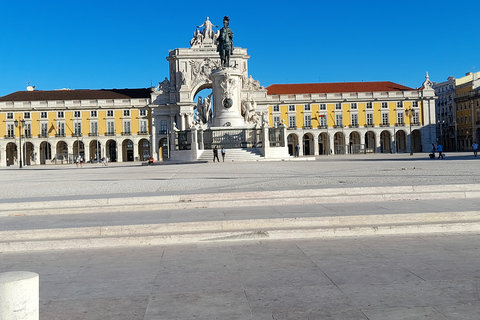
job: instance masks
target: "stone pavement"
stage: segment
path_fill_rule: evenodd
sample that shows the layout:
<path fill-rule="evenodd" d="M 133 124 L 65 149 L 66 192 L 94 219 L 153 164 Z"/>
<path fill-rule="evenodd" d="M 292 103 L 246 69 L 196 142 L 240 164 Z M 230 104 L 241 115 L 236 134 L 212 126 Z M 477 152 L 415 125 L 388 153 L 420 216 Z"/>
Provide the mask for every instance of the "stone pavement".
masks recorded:
<path fill-rule="evenodd" d="M 0 272 L 20 270 L 40 273 L 41 319 L 346 319 L 478 319 L 480 314 L 478 208 L 480 200 L 476 159 L 469 153 L 447 154 L 446 160 L 428 160 L 425 154 L 409 155 L 356 155 L 307 158 L 275 162 L 234 162 L 141 166 L 137 164 L 85 165 L 83 169 L 68 165 L 28 167 L 21 170 L 11 167 L 1 170 L 0 205 Z M 192 237 L 207 232 L 220 236 L 213 241 Z M 172 246 L 174 236 L 190 240 Z M 317 234 L 326 228 L 330 230 L 321 237 Z"/>

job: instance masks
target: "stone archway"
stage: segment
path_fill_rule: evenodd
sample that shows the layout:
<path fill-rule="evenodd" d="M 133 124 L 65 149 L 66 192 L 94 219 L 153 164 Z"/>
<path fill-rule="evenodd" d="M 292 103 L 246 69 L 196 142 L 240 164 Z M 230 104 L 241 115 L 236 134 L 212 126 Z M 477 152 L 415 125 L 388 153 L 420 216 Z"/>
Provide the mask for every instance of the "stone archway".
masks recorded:
<path fill-rule="evenodd" d="M 403 153 L 407 152 L 407 136 L 405 131 L 401 130 L 400 130 L 396 132 L 396 139 L 395 137 L 396 145 L 396 152 Z"/>
<path fill-rule="evenodd" d="M 47 160 L 51 160 L 52 158 L 52 150 L 50 142 L 44 141 L 40 144 L 40 164 L 46 164 Z"/>
<path fill-rule="evenodd" d="M 126 162 L 134 161 L 134 145 L 132 140 L 128 139 L 127 139 L 123 141 L 122 146 L 122 151 L 123 161 Z"/>
<path fill-rule="evenodd" d="M 422 136 L 420 130 L 413 130 L 411 135 L 412 151 L 413 152 L 422 152 Z"/>
<path fill-rule="evenodd" d="M 7 166 L 14 165 L 16 160 L 17 154 L 17 147 L 15 143 L 11 142 L 8 142 L 6 146 L 6 164 Z"/>
<path fill-rule="evenodd" d="M 308 133 L 303 135 L 303 155 L 310 155 L 314 154 L 314 144 L 313 146 L 314 140 L 312 134 Z"/>
<path fill-rule="evenodd" d="M 22 153 L 22 157 L 24 158 L 24 165 L 30 165 L 33 163 L 35 163 L 35 158 L 34 147 L 33 143 L 29 142 L 26 142 L 24 145 L 24 149 Z"/>
<path fill-rule="evenodd" d="M 355 131 L 353 132 L 351 132 L 349 136 L 349 152 L 350 154 L 355 153 L 360 153 L 360 152 L 362 149 L 361 143 L 360 136 L 359 132 Z"/>
<path fill-rule="evenodd" d="M 151 158 L 150 143 L 147 139 L 141 139 L 138 143 L 138 159 L 141 161 L 146 161 L 150 159 Z"/>
<path fill-rule="evenodd" d="M 373 131 L 369 131 L 365 133 L 365 146 L 366 152 L 368 152 L 372 153 L 376 152 L 375 147 L 376 149 L 376 141 L 375 134 Z"/>
<path fill-rule="evenodd" d="M 327 133 L 325 132 L 324 132 L 320 134 L 318 140 L 318 146 L 319 154 L 322 155 L 328 155 L 329 153 L 329 138 Z"/>
<path fill-rule="evenodd" d="M 380 147 L 381 153 L 390 153 L 392 152 L 391 145 L 391 135 L 389 131 L 385 130 L 386 131 L 382 131 L 380 135 Z"/>
<path fill-rule="evenodd" d="M 102 156 L 101 153 L 101 145 L 100 141 L 96 140 L 92 140 L 89 145 L 89 149 L 90 159 L 87 160 L 91 162 L 98 161 L 99 161 Z"/>
<path fill-rule="evenodd" d="M 334 154 L 346 154 L 345 141 L 344 133 L 342 132 L 336 132 L 334 136 Z"/>
<path fill-rule="evenodd" d="M 299 143 L 299 139 L 297 135 L 292 133 L 287 136 L 288 152 L 290 156 L 294 156 L 295 154 L 295 148 Z"/>
<path fill-rule="evenodd" d="M 168 143 L 168 139 L 166 138 L 162 138 L 159 142 L 159 150 L 158 152 L 160 161 L 163 161 L 169 158 Z"/>
<path fill-rule="evenodd" d="M 66 142 L 64 141 L 59 141 L 56 146 L 55 161 L 60 161 L 60 163 L 63 163 L 64 161 L 68 162 L 68 146 Z"/>
<path fill-rule="evenodd" d="M 117 144 L 115 140 L 108 140 L 105 145 L 106 146 L 105 149 L 106 156 L 109 160 L 109 162 L 116 162 L 117 160 Z"/>
<path fill-rule="evenodd" d="M 77 140 L 73 142 L 73 157 L 76 158 L 81 155 L 84 160 L 85 158 L 85 147 L 83 141 Z"/>

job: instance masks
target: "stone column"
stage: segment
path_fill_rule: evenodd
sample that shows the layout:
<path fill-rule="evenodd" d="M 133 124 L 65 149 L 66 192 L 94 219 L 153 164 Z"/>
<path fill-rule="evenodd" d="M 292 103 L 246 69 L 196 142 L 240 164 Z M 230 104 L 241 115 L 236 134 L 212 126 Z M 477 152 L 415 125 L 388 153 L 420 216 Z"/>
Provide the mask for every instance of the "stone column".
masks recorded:
<path fill-rule="evenodd" d="M 0 320 L 13 320 L 17 319 L 28 320 L 39 320 L 39 276 L 37 273 L 21 271 L 16 271 L 12 272 L 0 273 Z"/>
<path fill-rule="evenodd" d="M 232 127 L 245 125 L 244 120 L 241 114 L 241 103 L 242 73 L 237 70 L 229 68 L 222 68 L 211 73 L 214 108 L 213 106 L 213 110 L 214 115 L 213 124 L 214 127 L 232 126 Z"/>

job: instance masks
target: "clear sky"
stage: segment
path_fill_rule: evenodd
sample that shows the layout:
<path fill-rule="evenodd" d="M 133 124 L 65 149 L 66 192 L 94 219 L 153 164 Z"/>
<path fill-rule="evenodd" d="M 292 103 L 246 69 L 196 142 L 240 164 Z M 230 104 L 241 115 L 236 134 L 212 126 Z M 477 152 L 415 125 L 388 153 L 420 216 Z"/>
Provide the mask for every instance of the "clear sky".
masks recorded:
<path fill-rule="evenodd" d="M 25 89 L 29 83 L 38 90 L 50 90 L 64 88 L 79 89 L 138 88 L 154 86 L 168 76 L 168 64 L 166 60 L 169 50 L 188 47 L 196 26 L 201 25 L 207 16 L 216 25 L 222 26 L 223 15 L 230 15 L 230 26 L 234 33 L 234 46 L 249 49 L 249 73 L 264 86 L 281 83 L 341 82 L 362 81 L 391 81 L 415 88 L 420 87 L 428 70 L 431 81 L 444 82 L 448 76 L 461 77 L 467 72 L 480 70 L 480 43 L 478 37 L 480 26 L 480 0 L 467 0 L 455 2 L 442 0 L 368 1 L 332 0 L 260 1 L 241 0 L 204 1 L 82 0 L 44 1 L 0 0 L 0 96 Z"/>

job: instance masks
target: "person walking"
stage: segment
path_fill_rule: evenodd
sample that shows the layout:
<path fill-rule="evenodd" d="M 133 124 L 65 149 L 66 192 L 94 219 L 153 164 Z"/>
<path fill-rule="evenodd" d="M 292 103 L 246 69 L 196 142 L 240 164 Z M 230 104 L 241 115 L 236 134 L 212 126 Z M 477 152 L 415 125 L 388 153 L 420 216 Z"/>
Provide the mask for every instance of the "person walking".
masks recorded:
<path fill-rule="evenodd" d="M 440 144 L 437 145 L 437 150 L 439 154 L 438 159 L 444 159 L 443 150 L 443 146 Z"/>
<path fill-rule="evenodd" d="M 222 161 L 223 163 L 225 158 L 226 152 L 226 151 L 224 147 L 222 147 L 221 152 L 222 157 Z"/>
<path fill-rule="evenodd" d="M 477 157 L 478 147 L 478 145 L 475 140 L 474 143 L 472 145 L 474 156 Z"/>
<path fill-rule="evenodd" d="M 219 163 L 220 161 L 219 162 L 218 152 L 218 148 L 216 145 L 213 150 L 213 161 L 214 163 L 216 158 Z"/>
<path fill-rule="evenodd" d="M 295 148 L 295 157 L 299 157 L 300 148 L 300 144 L 299 146 L 298 142 Z"/>

